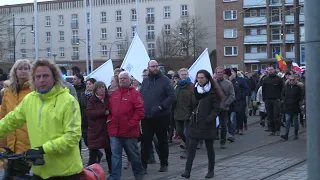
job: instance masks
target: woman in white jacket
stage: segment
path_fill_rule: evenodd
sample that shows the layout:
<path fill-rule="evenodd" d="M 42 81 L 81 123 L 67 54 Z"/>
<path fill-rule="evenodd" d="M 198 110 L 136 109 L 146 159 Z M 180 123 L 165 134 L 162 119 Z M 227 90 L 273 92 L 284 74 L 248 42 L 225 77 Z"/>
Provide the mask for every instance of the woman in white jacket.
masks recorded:
<path fill-rule="evenodd" d="M 266 112 L 265 103 L 263 102 L 262 91 L 262 86 L 260 86 L 260 88 L 258 90 L 256 98 L 257 104 L 259 107 L 260 123 L 261 126 L 265 127 L 265 121 L 267 114 L 266 116 Z"/>

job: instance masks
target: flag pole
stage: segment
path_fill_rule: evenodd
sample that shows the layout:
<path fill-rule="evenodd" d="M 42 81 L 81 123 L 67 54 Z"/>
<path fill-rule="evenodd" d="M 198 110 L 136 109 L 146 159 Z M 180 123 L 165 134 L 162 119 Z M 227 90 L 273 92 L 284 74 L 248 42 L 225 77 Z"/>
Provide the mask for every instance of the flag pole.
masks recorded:
<path fill-rule="evenodd" d="M 86 50 L 85 48 L 86 56 L 86 75 L 88 75 L 90 70 L 89 69 L 89 60 L 88 49 L 89 45 L 88 36 L 88 30 L 87 13 L 88 15 L 87 8 L 87 0 L 84 0 L 84 14 L 85 12 L 84 16 L 85 32 L 84 31 L 85 35 L 85 46 Z M 90 13 L 90 15 L 89 18 L 91 15 Z"/>
<path fill-rule="evenodd" d="M 139 0 L 136 0 L 136 13 L 137 17 L 136 22 L 136 33 L 139 37 L 139 10 L 138 9 L 139 5 L 137 4 L 139 4 Z"/>
<path fill-rule="evenodd" d="M 35 46 L 34 44 L 35 52 L 35 57 L 37 61 L 39 57 L 38 52 L 38 11 L 37 4 L 37 0 L 34 0 L 34 22 L 35 26 L 34 28 L 35 44 L 34 42 Z"/>
<path fill-rule="evenodd" d="M 94 68 L 93 65 L 93 32 L 92 34 L 93 30 L 92 25 L 93 24 L 92 19 L 92 0 L 90 0 L 90 53 L 91 67 L 91 71 L 92 73 Z"/>

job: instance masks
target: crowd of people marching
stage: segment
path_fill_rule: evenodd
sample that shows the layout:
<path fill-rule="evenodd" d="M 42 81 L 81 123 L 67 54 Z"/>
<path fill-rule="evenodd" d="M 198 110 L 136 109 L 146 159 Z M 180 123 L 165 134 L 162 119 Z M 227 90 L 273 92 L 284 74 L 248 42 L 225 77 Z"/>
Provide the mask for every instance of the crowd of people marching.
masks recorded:
<path fill-rule="evenodd" d="M 211 179 L 214 175 L 215 157 L 213 142 L 218 140 L 221 149 L 225 149 L 228 141 L 232 143 L 236 141 L 236 136 L 243 135 L 248 128 L 248 117 L 259 113 L 261 124 L 271 136 L 279 136 L 288 141 L 290 127 L 294 124 L 294 139 L 298 139 L 299 124 L 305 125 L 304 74 L 292 71 L 279 73 L 272 67 L 267 68 L 263 73 L 257 72 L 244 73 L 235 68 L 215 67 L 213 77 L 207 70 L 199 70 L 195 76 L 195 83 L 189 78 L 188 69 L 182 68 L 177 71 L 169 70 L 166 75 L 160 72 L 158 62 L 154 60 L 149 61 L 147 68 L 140 74 L 144 78 L 142 83 L 133 78 L 128 72 L 118 68 L 114 70 L 114 75 L 109 87 L 104 83 L 93 78 L 86 79 L 79 73 L 74 73 L 73 84 L 66 82 L 63 78 L 61 71 L 52 61 L 44 60 L 38 60 L 32 64 L 27 60 L 17 60 L 11 69 L 9 75 L 0 72 L 1 105 L 0 114 L 0 146 L 7 146 L 16 153 L 24 153 L 34 155 L 43 155 L 46 165 L 33 167 L 34 179 L 38 180 L 43 179 L 80 180 L 83 164 L 87 166 L 97 163 L 105 156 L 107 161 L 109 174 L 108 180 L 121 180 L 123 149 L 127 156 L 125 169 L 131 167 L 136 180 L 141 180 L 147 172 L 148 165 L 156 162 L 154 150 L 158 154 L 160 162 L 159 173 L 168 171 L 169 144 L 174 139 L 181 139 L 180 147 L 184 150 L 179 158 L 186 159 L 185 170 L 181 176 L 186 178 L 190 178 L 194 158 L 197 150 L 205 143 L 208 155 L 208 173 L 204 176 Z M 81 151 L 83 149 L 81 139 L 88 148 L 89 154 L 89 162 L 82 162 Z M 4 179 L 8 178 L 8 164 L 2 163 L 6 173 Z M 281 125 L 286 129 L 280 133 Z M 216 128 L 217 118 L 220 124 Z"/>

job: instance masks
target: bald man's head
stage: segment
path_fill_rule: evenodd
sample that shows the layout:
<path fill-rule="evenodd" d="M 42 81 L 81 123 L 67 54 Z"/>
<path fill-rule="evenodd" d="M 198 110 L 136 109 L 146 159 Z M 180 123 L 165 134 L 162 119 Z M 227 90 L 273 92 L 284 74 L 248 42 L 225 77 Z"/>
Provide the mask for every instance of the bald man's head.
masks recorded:
<path fill-rule="evenodd" d="M 148 64 L 148 68 L 150 76 L 151 75 L 157 75 L 160 71 L 159 65 L 157 61 L 155 60 L 150 60 Z"/>

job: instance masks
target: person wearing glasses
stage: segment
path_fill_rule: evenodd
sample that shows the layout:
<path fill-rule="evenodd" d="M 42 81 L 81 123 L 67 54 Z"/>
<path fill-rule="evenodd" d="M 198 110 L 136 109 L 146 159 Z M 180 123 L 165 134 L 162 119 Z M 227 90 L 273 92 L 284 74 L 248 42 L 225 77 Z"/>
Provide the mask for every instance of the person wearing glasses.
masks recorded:
<path fill-rule="evenodd" d="M 159 144 L 159 150 L 160 166 L 159 172 L 166 172 L 168 169 L 168 157 L 169 155 L 168 138 L 167 132 L 169 127 L 171 111 L 172 104 L 175 97 L 174 89 L 171 84 L 170 79 L 160 72 L 160 68 L 158 62 L 154 60 L 150 60 L 148 64 L 148 69 L 149 73 L 147 78 L 144 79 L 141 86 L 140 91 L 143 97 L 144 102 L 145 118 L 141 121 L 142 127 L 143 139 L 142 158 L 142 164 L 144 168 L 146 174 L 147 166 L 152 145 L 154 134 L 156 134 Z"/>

